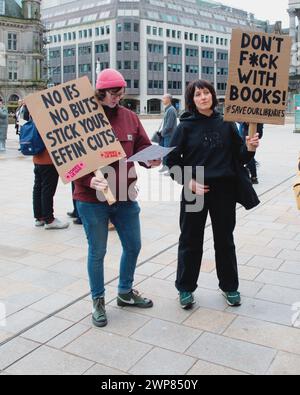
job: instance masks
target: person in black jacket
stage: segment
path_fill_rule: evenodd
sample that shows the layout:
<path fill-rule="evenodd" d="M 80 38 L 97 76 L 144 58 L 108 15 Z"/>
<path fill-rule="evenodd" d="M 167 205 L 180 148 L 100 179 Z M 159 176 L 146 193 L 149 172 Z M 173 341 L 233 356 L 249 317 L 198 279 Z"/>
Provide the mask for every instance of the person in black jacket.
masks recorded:
<path fill-rule="evenodd" d="M 249 179 L 244 172 L 244 164 L 248 163 L 254 156 L 259 143 L 258 135 L 251 139 L 247 136 L 245 145 L 239 134 L 235 124 L 225 122 L 222 117 L 215 109 L 217 105 L 217 99 L 215 91 L 211 84 L 203 80 L 197 80 L 190 83 L 186 91 L 186 106 L 189 112 L 183 115 L 171 141 L 171 146 L 177 148 L 167 156 L 167 164 L 171 177 L 191 191 L 195 198 L 200 197 L 204 198 L 203 207 L 193 212 L 187 209 L 188 203 L 185 192 L 182 197 L 180 219 L 181 233 L 179 243 L 176 287 L 179 292 L 180 306 L 185 309 L 191 308 L 195 302 L 193 293 L 196 289 L 200 270 L 203 251 L 204 231 L 208 213 L 210 214 L 213 230 L 217 273 L 219 280 L 219 287 L 227 302 L 231 306 L 238 306 L 242 303 L 238 290 L 239 286 L 237 262 L 233 233 L 236 222 L 236 203 L 241 202 L 248 209 L 257 205 L 259 201 Z M 198 167 L 204 167 L 204 180 L 198 180 L 197 175 Z"/>

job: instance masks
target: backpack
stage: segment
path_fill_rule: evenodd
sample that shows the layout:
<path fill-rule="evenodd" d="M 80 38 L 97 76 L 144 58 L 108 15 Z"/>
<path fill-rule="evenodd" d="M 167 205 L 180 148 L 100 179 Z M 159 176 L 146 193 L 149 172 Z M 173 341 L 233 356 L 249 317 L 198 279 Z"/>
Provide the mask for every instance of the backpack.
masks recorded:
<path fill-rule="evenodd" d="M 45 150 L 45 145 L 32 119 L 31 119 L 21 127 L 20 132 L 20 139 L 19 137 L 20 149 L 21 153 L 26 156 L 33 156 L 38 154 Z"/>

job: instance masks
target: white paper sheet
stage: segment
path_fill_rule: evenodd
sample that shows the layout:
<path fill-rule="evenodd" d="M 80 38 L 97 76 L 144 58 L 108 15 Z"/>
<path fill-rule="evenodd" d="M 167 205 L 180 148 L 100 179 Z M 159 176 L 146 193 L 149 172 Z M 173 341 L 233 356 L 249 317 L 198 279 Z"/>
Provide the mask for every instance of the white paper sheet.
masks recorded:
<path fill-rule="evenodd" d="M 169 147 L 171 148 L 162 147 L 158 145 L 152 145 L 134 155 L 127 159 L 128 162 L 142 162 L 146 164 L 148 164 L 149 161 L 153 160 L 162 159 L 175 149 L 177 147 Z"/>

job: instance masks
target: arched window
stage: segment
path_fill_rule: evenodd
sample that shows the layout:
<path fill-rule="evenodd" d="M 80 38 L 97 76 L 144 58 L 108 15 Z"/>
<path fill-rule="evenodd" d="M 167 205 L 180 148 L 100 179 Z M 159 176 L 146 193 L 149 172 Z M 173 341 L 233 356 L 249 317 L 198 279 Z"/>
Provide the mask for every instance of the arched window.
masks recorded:
<path fill-rule="evenodd" d="M 18 102 L 19 98 L 20 99 L 18 95 L 14 94 L 9 97 L 9 102 Z"/>

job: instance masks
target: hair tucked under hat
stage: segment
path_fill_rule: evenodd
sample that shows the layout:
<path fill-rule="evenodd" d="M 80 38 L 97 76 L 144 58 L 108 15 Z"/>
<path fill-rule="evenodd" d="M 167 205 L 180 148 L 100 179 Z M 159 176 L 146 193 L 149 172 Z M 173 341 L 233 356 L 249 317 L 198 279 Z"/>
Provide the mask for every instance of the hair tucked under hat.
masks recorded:
<path fill-rule="evenodd" d="M 101 72 L 100 72 L 98 76 L 96 85 L 96 89 L 101 90 L 109 89 L 114 88 L 124 88 L 128 85 L 127 84 L 124 78 L 121 73 L 120 74 L 117 70 L 111 69 L 106 69 Z"/>

